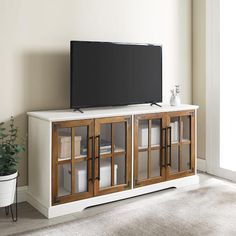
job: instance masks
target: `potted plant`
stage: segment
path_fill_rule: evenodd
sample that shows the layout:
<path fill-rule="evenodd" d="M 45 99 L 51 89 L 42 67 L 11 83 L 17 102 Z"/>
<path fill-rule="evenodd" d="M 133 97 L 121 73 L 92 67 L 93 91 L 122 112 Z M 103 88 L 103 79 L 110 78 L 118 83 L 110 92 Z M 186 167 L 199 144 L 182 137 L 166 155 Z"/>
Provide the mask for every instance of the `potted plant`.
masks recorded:
<path fill-rule="evenodd" d="M 15 118 L 11 117 L 10 124 L 8 129 L 4 127 L 4 122 L 0 123 L 0 207 L 3 207 L 10 206 L 14 201 L 15 192 L 16 188 L 16 184 L 18 173 L 17 169 L 16 169 L 19 158 L 19 153 L 23 151 L 24 150 L 23 146 L 17 143 L 17 138 L 18 130 L 15 126 L 14 123 L 14 119 Z"/>

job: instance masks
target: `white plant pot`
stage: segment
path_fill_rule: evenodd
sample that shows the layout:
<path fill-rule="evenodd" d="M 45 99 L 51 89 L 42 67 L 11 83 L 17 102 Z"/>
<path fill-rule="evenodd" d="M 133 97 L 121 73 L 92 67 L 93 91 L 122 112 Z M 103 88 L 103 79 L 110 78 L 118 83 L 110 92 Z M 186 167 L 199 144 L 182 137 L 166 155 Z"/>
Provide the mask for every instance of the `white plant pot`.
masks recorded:
<path fill-rule="evenodd" d="M 18 173 L 19 172 L 15 172 L 14 174 L 4 176 L 0 176 L 0 207 L 5 207 L 10 205 L 13 204 L 14 200 L 15 193 L 16 187 L 16 181 Z"/>

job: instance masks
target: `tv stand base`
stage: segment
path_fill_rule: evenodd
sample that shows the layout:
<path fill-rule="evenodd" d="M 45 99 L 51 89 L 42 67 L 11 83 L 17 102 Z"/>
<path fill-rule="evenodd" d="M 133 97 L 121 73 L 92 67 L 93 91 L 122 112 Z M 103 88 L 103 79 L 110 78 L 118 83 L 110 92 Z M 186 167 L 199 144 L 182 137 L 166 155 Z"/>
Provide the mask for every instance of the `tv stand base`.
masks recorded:
<path fill-rule="evenodd" d="M 32 193 L 28 192 L 28 196 L 27 200 L 29 204 L 30 204 L 48 218 L 52 218 L 68 214 L 70 214 L 82 211 L 86 208 L 89 207 L 107 203 L 138 196 L 174 187 L 174 188 L 178 188 L 191 185 L 198 184 L 199 182 L 199 175 L 193 175 L 191 176 L 185 177 L 178 179 L 171 180 L 146 186 L 140 188 L 136 188 L 120 192 L 108 194 L 81 200 L 71 202 L 66 204 L 62 204 L 51 206 L 45 205 L 38 201 L 36 197 Z"/>
<path fill-rule="evenodd" d="M 155 105 L 159 107 L 163 107 L 155 102 L 153 102 L 149 105 L 151 106 Z"/>
<path fill-rule="evenodd" d="M 85 113 L 79 108 L 76 108 L 73 110 L 74 112 L 79 111 L 81 113 Z"/>

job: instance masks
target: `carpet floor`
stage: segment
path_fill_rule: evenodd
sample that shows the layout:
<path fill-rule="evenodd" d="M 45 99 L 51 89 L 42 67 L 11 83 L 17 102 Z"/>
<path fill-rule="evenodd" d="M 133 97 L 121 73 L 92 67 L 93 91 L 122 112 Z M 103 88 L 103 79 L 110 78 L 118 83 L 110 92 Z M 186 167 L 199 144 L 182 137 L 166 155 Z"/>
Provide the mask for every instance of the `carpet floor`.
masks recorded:
<path fill-rule="evenodd" d="M 26 232 L 20 235 L 51 236 L 69 235 L 84 236 L 114 236 L 118 235 L 131 236 L 133 235 L 138 236 L 144 235 L 177 236 L 201 236 L 232 236 L 236 235 L 236 185 L 231 183 L 213 178 L 208 179 L 201 181 L 201 184 L 180 189 L 171 189 L 152 194 L 148 194 L 142 197 L 138 197 L 115 203 L 107 204 L 104 210 L 99 211 L 99 208 L 104 209 L 104 206 L 98 206 L 95 214 L 89 215 L 70 222 L 47 227 L 37 230 Z"/>

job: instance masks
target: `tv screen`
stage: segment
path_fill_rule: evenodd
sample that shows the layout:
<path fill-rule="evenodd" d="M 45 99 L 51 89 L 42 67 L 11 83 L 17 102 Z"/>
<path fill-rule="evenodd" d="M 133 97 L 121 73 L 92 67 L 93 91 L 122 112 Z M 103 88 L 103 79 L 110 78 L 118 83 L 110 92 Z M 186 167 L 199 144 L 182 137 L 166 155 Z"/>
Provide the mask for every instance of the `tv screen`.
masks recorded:
<path fill-rule="evenodd" d="M 127 44 L 103 42 L 71 41 L 71 108 L 97 107 L 123 105 L 157 102 L 162 102 L 162 50 L 161 46 L 151 45 L 131 44 Z"/>

